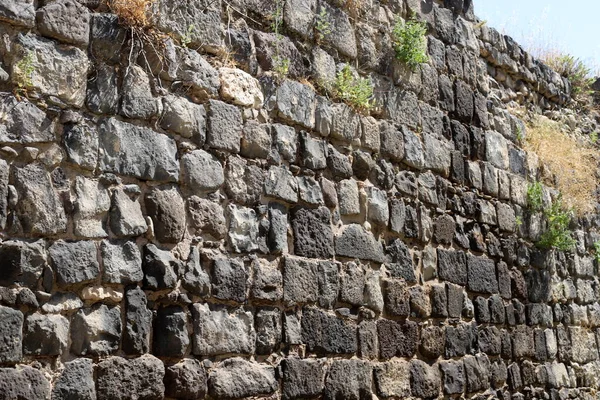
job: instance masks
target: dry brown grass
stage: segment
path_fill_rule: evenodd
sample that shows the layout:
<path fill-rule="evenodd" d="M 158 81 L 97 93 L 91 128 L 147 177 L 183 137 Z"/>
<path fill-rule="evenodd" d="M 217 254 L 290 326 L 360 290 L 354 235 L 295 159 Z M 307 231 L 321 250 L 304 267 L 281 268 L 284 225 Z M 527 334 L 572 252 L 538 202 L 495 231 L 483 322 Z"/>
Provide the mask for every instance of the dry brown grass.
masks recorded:
<path fill-rule="evenodd" d="M 107 4 L 110 10 L 119 17 L 122 23 L 131 27 L 144 28 L 150 26 L 149 12 L 150 8 L 155 1 L 156 0 L 107 0 Z"/>
<path fill-rule="evenodd" d="M 527 132 L 524 145 L 525 150 L 536 153 L 542 163 L 546 164 L 557 178 L 557 188 L 561 191 L 565 205 L 575 211 L 580 216 L 593 211 L 595 202 L 594 194 L 598 181 L 596 177 L 597 162 L 600 157 L 600 153 L 588 143 L 573 136 L 562 130 L 560 124 L 542 116 L 536 115 L 527 120 Z"/>

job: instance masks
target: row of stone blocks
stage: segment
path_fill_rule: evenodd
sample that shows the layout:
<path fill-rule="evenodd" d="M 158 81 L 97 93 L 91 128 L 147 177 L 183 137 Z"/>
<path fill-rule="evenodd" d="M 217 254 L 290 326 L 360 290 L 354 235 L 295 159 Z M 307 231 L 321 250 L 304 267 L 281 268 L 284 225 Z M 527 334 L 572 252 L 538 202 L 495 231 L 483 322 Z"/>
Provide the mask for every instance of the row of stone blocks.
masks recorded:
<path fill-rule="evenodd" d="M 46 399 L 117 400 L 136 398 L 151 400 L 159 400 L 165 397 L 181 399 L 201 399 L 208 395 L 213 399 L 236 399 L 277 394 L 286 399 L 316 398 L 322 395 L 324 399 L 368 399 L 375 394 L 383 398 L 406 398 L 411 396 L 427 399 L 459 394 L 483 392 L 501 399 L 523 399 L 518 391 L 525 389 L 525 393 L 557 397 L 560 389 L 568 391 L 575 379 L 561 362 L 535 365 L 528 361 L 507 365 L 502 361 L 491 360 L 483 353 L 457 360 L 441 361 L 432 365 L 419 360 L 396 359 L 380 363 L 351 359 L 336 360 L 284 358 L 275 366 L 239 358 L 231 358 L 216 364 L 189 358 L 166 364 L 150 354 L 135 358 L 110 357 L 95 364 L 91 359 L 79 359 L 65 363 L 64 368 L 52 384 L 42 370 L 26 366 L 15 369 L 0 369 L 0 395 L 7 399 Z M 535 384 L 548 388 L 533 390 L 525 387 Z"/>

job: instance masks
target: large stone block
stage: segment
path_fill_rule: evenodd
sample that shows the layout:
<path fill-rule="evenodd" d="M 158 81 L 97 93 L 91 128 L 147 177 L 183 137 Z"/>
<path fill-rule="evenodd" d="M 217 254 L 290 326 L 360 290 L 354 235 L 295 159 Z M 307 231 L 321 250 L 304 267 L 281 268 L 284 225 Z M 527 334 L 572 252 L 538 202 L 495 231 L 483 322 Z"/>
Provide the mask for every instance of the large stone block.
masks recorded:
<path fill-rule="evenodd" d="M 6 307 L 0 306 L 0 363 L 15 363 L 20 361 L 22 357 L 22 336 L 23 322 L 24 318 L 22 312 Z M 0 393 L 2 393 L 2 387 L 0 384 Z"/>
<path fill-rule="evenodd" d="M 467 283 L 467 264 L 464 252 L 438 249 L 438 274 L 440 278 L 449 282 L 465 286 Z"/>
<path fill-rule="evenodd" d="M 104 269 L 102 277 L 104 282 L 128 284 L 141 281 L 143 277 L 141 252 L 134 241 L 115 241 L 103 240 L 100 245 L 101 254 L 103 262 Z"/>
<path fill-rule="evenodd" d="M 256 336 L 256 354 L 267 355 L 272 353 L 278 349 L 282 339 L 282 321 L 281 312 L 278 308 L 262 307 L 256 312 L 255 318 Z"/>
<path fill-rule="evenodd" d="M 400 322 L 382 319 L 378 321 L 377 326 L 380 352 L 380 356 L 385 359 L 391 358 L 396 356 L 401 357 L 411 357 L 416 353 L 419 340 L 419 330 L 417 324 L 413 321 L 408 321 Z"/>
<path fill-rule="evenodd" d="M 60 46 L 55 42 L 32 35 L 19 34 L 15 42 L 14 57 L 12 64 L 12 79 L 14 84 L 29 87 L 45 95 L 56 96 L 66 103 L 78 107 L 83 106 L 86 94 L 87 78 L 90 63 L 86 53 L 77 48 L 66 46 Z M 27 65 L 32 72 L 24 70 Z"/>
<path fill-rule="evenodd" d="M 264 100 L 262 90 L 258 80 L 251 75 L 239 69 L 223 67 L 219 69 L 219 74 L 221 82 L 220 93 L 224 99 L 233 103 L 244 107 L 261 108 Z"/>
<path fill-rule="evenodd" d="M 318 277 L 318 266 L 317 262 L 310 261 L 297 258 L 286 257 L 283 266 L 283 296 L 286 303 L 291 304 L 313 303 L 317 301 L 319 290 Z"/>
<path fill-rule="evenodd" d="M 238 107 L 216 100 L 210 100 L 209 104 L 208 121 L 208 129 L 207 133 L 206 144 L 211 147 L 220 150 L 236 153 L 240 152 L 240 146 L 242 134 L 242 114 Z"/>
<path fill-rule="evenodd" d="M 275 378 L 275 372 L 273 367 L 247 361 L 241 358 L 232 358 L 224 361 L 218 367 L 213 369 L 209 376 L 209 392 L 213 398 L 232 399 L 238 399 L 273 394 L 278 388 L 278 384 Z"/>
<path fill-rule="evenodd" d="M 349 17 L 341 8 L 333 7 L 326 3 L 319 3 L 317 14 L 321 13 L 326 16 L 325 20 L 329 27 L 330 27 L 331 33 L 325 36 L 323 39 L 326 44 L 333 47 L 345 56 L 352 59 L 358 57 L 357 44 L 354 29 Z"/>
<path fill-rule="evenodd" d="M 298 184 L 296 179 L 288 169 L 284 167 L 272 166 L 268 172 L 267 178 L 264 182 L 264 191 L 267 196 L 282 200 L 291 203 L 296 203 L 298 200 Z"/>
<path fill-rule="evenodd" d="M 146 180 L 154 180 L 175 182 L 179 180 L 179 163 L 176 158 L 177 150 L 176 142 L 167 136 L 148 129 L 117 120 L 113 118 L 103 119 L 99 126 L 100 148 L 100 169 L 107 172 L 111 172 Z"/>
<path fill-rule="evenodd" d="M 42 239 L 34 242 L 29 242 L 18 240 L 5 240 L 0 247 L 0 260 L 2 260 L 2 268 L 0 271 L 0 286 L 10 286 L 16 283 L 33 288 L 37 288 L 37 284 L 44 270 L 46 256 L 45 243 Z"/>
<path fill-rule="evenodd" d="M 329 369 L 325 384 L 324 399 L 366 399 L 372 396 L 371 392 L 373 371 L 371 365 L 368 361 L 358 360 L 335 360 Z"/>
<path fill-rule="evenodd" d="M 175 287 L 177 281 L 177 277 L 175 273 L 181 266 L 181 262 L 174 257 L 169 251 L 159 249 L 153 244 L 149 243 L 144 247 L 142 268 L 144 273 L 143 286 L 145 289 L 158 290 Z"/>
<path fill-rule="evenodd" d="M 325 369 L 323 363 L 319 360 L 287 358 L 283 362 L 283 381 L 282 396 L 286 399 L 291 399 L 310 398 L 319 396 L 322 392 L 324 388 Z"/>
<path fill-rule="evenodd" d="M 252 285 L 250 291 L 250 297 L 255 299 L 276 302 L 282 299 L 284 293 L 283 284 L 283 278 L 282 273 L 278 267 L 279 262 L 277 260 L 270 262 L 264 259 L 256 259 L 252 261 Z"/>
<path fill-rule="evenodd" d="M 183 359 L 183 360 L 167 368 L 165 372 L 165 395 L 174 398 L 191 399 L 204 398 L 207 392 L 207 384 L 208 378 L 205 370 L 200 361 L 193 359 Z"/>
<path fill-rule="evenodd" d="M 158 309 L 154 322 L 153 339 L 153 353 L 158 356 L 167 357 L 181 357 L 185 354 L 190 341 L 187 328 L 188 322 L 187 314 L 184 309 L 179 306 L 166 306 Z"/>
<path fill-rule="evenodd" d="M 315 125 L 315 92 L 308 86 L 292 80 L 285 80 L 277 89 L 277 107 L 279 111 L 279 115 L 286 120 L 300 125 L 309 129 L 313 129 Z"/>
<path fill-rule="evenodd" d="M 468 280 L 468 289 L 474 292 L 493 294 L 498 293 L 499 289 L 497 280 L 495 264 L 493 260 L 469 255 L 467 258 Z"/>
<path fill-rule="evenodd" d="M 191 226 L 196 229 L 197 233 L 209 234 L 218 239 L 225 237 L 227 230 L 226 221 L 223 208 L 220 204 L 213 201 L 196 196 L 192 196 L 187 199 L 187 207 L 190 220 Z"/>
<path fill-rule="evenodd" d="M 138 287 L 134 287 L 126 291 L 125 318 L 125 329 L 123 333 L 122 348 L 126 354 L 143 354 L 149 351 L 150 336 L 152 324 L 152 313 L 147 306 L 147 299 L 145 293 Z"/>
<path fill-rule="evenodd" d="M 82 400 L 93 400 L 97 399 L 94 378 L 94 369 L 92 360 L 85 358 L 81 358 L 65 363 L 65 368 L 55 382 L 52 391 L 52 399 L 61 400 L 77 399 Z"/>
<path fill-rule="evenodd" d="M 335 247 L 336 255 L 344 257 L 355 258 L 378 262 L 384 262 L 384 256 L 382 244 L 376 240 L 372 233 L 367 231 L 361 226 L 357 224 L 349 224 L 346 228 L 335 237 Z"/>
<path fill-rule="evenodd" d="M 168 95 L 163 98 L 163 113 L 160 122 L 161 127 L 166 130 L 172 131 L 180 135 L 184 138 L 190 138 L 199 145 L 203 145 L 206 139 L 206 111 L 203 105 L 193 103 L 185 98 L 172 95 Z"/>
<path fill-rule="evenodd" d="M 440 368 L 442 372 L 443 376 L 442 382 L 444 393 L 447 395 L 459 394 L 464 392 L 465 384 L 465 379 L 463 365 L 461 361 L 449 360 L 451 361 L 444 361 L 440 363 Z"/>
<path fill-rule="evenodd" d="M 235 252 L 241 253 L 244 252 L 251 252 L 259 248 L 258 240 L 259 230 L 259 225 L 257 213 L 254 209 L 243 207 L 239 207 L 230 203 L 229 207 L 230 221 L 228 235 L 229 241 Z"/>
<path fill-rule="evenodd" d="M 183 269 L 178 271 L 179 276 L 182 282 L 182 286 L 191 293 L 198 296 L 205 297 L 209 295 L 211 291 L 211 284 L 209 275 L 204 269 L 200 259 L 200 254 L 198 246 L 191 246 L 190 253 Z"/>
<path fill-rule="evenodd" d="M 49 399 L 50 395 L 51 387 L 50 383 L 41 371 L 28 366 L 23 366 L 17 369 L 13 368 L 0 368 L 0 398 L 7 399 Z"/>
<path fill-rule="evenodd" d="M 17 191 L 19 199 L 15 209 L 15 214 L 24 233 L 35 235 L 52 235 L 66 231 L 67 223 L 64 207 L 54 187 L 51 176 L 40 164 L 34 163 L 20 168 L 14 168 L 12 171 L 13 184 Z"/>
<path fill-rule="evenodd" d="M 98 399 L 124 400 L 134 398 L 150 400 L 163 400 L 165 387 L 163 381 L 165 373 L 165 369 L 163 363 L 157 358 L 148 354 L 138 358 L 128 359 L 120 357 L 111 357 L 98 363 L 96 367 L 96 387 Z"/>
<path fill-rule="evenodd" d="M 60 315 L 47 315 L 38 313 L 34 313 L 27 317 L 25 325 L 23 341 L 23 349 L 25 354 L 48 356 L 52 356 L 61 355 L 67 347 L 69 332 L 69 321 L 64 317 Z"/>
<path fill-rule="evenodd" d="M 221 258 L 214 261 L 212 272 L 212 294 L 216 299 L 234 301 L 240 303 L 245 302 L 247 298 L 248 280 L 248 273 L 243 261 L 241 259 L 225 258 Z"/>
<path fill-rule="evenodd" d="M 111 206 L 109 192 L 103 184 L 98 181 L 79 176 L 75 179 L 75 191 L 77 198 L 75 205 L 74 224 L 74 233 L 78 236 L 82 237 L 95 238 L 107 237 L 108 235 L 106 224 L 107 214 Z M 97 153 L 97 145 L 95 150 Z"/>
<path fill-rule="evenodd" d="M 211 310 L 208 305 L 200 304 L 194 304 L 192 308 L 194 332 L 193 337 L 193 354 L 203 356 L 209 356 L 232 353 L 237 354 L 253 354 L 255 350 L 255 346 L 256 334 L 254 328 L 254 319 L 252 313 L 246 311 L 242 308 L 234 309 L 231 313 L 225 308 Z"/>
<path fill-rule="evenodd" d="M 186 154 L 182 158 L 182 169 L 184 182 L 189 192 L 199 194 L 206 191 L 214 191 L 223 185 L 224 181 L 224 171 L 220 161 L 213 155 L 203 150 L 195 150 Z"/>
<path fill-rule="evenodd" d="M 297 209 L 293 212 L 292 225 L 294 236 L 294 250 L 297 255 L 312 258 L 331 258 L 334 253 L 333 233 L 330 220 L 331 218 L 330 210 L 325 207 L 321 207 L 315 210 L 304 208 Z"/>
<path fill-rule="evenodd" d="M 431 366 L 424 362 L 419 360 L 412 360 L 410 363 L 410 378 L 412 395 L 423 398 L 434 398 L 439 396 L 441 379 L 437 364 L 432 366 Z"/>
<path fill-rule="evenodd" d="M 394 360 L 387 362 L 378 364 L 374 369 L 375 386 L 379 395 L 384 398 L 405 398 L 411 396 L 410 381 L 410 363 L 403 360 Z"/>
<path fill-rule="evenodd" d="M 71 328 L 71 351 L 78 355 L 89 355 L 94 356 L 111 354 L 117 350 L 120 343 L 122 328 L 120 308 L 118 306 L 110 308 L 106 305 L 98 303 L 92 307 L 79 310 L 72 319 Z"/>
<path fill-rule="evenodd" d="M 355 323 L 340 318 L 316 308 L 304 307 L 301 324 L 302 334 L 302 342 L 306 344 L 308 351 L 323 354 L 331 353 L 340 354 L 351 354 L 356 352 L 357 348 L 356 328 Z"/>
<path fill-rule="evenodd" d="M 111 206 L 109 215 L 110 219 L 110 226 L 111 230 L 116 236 L 121 237 L 139 236 L 143 234 L 149 229 L 141 209 L 141 206 L 137 198 L 139 188 L 133 193 L 129 193 L 123 188 L 117 188 L 112 195 Z"/>
<path fill-rule="evenodd" d="M 56 125 L 54 120 L 42 110 L 32 103 L 24 99 L 18 100 L 12 96 L 8 96 L 4 98 L 3 103 L 0 109 L 6 113 L 3 123 L 0 126 L 0 142 L 7 143 L 19 143 L 24 144 L 50 142 L 55 141 L 54 132 Z"/>
<path fill-rule="evenodd" d="M 67 242 L 60 240 L 52 245 L 48 250 L 51 262 L 55 272 L 58 284 L 64 286 L 89 282 L 95 279 L 99 275 L 100 271 L 99 263 L 97 257 L 97 249 L 95 243 L 92 241 Z"/>
<path fill-rule="evenodd" d="M 141 66 L 131 65 L 126 71 L 121 88 L 121 100 L 119 113 L 127 118 L 136 119 L 148 120 L 158 115 L 162 115 L 162 102 L 159 98 L 155 98 L 152 91 L 149 77 Z"/>

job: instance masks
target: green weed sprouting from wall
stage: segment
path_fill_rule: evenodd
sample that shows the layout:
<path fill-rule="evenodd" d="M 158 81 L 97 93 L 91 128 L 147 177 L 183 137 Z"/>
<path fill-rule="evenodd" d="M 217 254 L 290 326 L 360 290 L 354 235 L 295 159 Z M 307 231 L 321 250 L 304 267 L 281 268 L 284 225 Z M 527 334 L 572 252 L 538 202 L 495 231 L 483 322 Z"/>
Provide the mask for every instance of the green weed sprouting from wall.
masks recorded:
<path fill-rule="evenodd" d="M 576 242 L 569 227 L 574 211 L 565 209 L 561 194 L 554 200 L 549 207 L 544 208 L 543 199 L 543 185 L 539 182 L 533 182 L 528 185 L 527 194 L 528 207 L 531 212 L 542 212 L 546 220 L 546 227 L 539 240 L 536 244 L 538 247 L 547 249 L 554 248 L 563 251 L 568 251 L 572 249 Z"/>
<path fill-rule="evenodd" d="M 14 72 L 17 85 L 19 89 L 24 90 L 33 86 L 32 80 L 32 76 L 35 71 L 35 67 L 34 62 L 35 60 L 33 51 L 29 50 L 26 53 L 23 58 L 16 63 L 14 67 Z"/>
<path fill-rule="evenodd" d="M 527 201 L 529 209 L 534 212 L 539 212 L 543 210 L 543 187 L 540 182 L 534 181 L 536 182 L 529 183 L 527 189 Z"/>
<path fill-rule="evenodd" d="M 551 207 L 544 210 L 544 214 L 547 220 L 547 227 L 536 246 L 543 248 L 555 248 L 561 251 L 567 251 L 572 250 L 576 243 L 576 242 L 569 227 L 573 214 L 572 210 L 565 210 L 560 196 L 552 203 Z"/>
<path fill-rule="evenodd" d="M 427 28 L 425 23 L 418 21 L 413 18 L 406 20 L 398 19 L 394 26 L 392 33 L 392 39 L 396 57 L 399 60 L 407 64 L 414 71 L 419 65 L 428 61 L 427 50 L 427 37 L 426 39 Z"/>
<path fill-rule="evenodd" d="M 562 76 L 566 78 L 570 81 L 572 89 L 571 92 L 572 97 L 576 99 L 591 95 L 592 92 L 591 87 L 595 80 L 591 68 L 586 65 L 583 61 L 569 54 L 563 54 L 559 53 L 546 56 L 543 61 Z"/>
<path fill-rule="evenodd" d="M 596 241 L 595 243 L 594 241 L 594 253 L 595 259 L 600 265 L 600 241 Z"/>
<path fill-rule="evenodd" d="M 373 95 L 373 85 L 370 79 L 355 77 L 349 65 L 347 63 L 337 74 L 333 89 L 335 96 L 360 112 L 368 111 L 373 107 L 373 103 L 372 99 Z"/>
<path fill-rule="evenodd" d="M 289 72 L 290 59 L 282 56 L 280 50 L 280 43 L 282 39 L 281 30 L 283 23 L 283 14 L 284 0 L 276 0 L 275 9 L 270 17 L 271 21 L 271 28 L 275 34 L 275 55 L 273 58 L 272 67 L 278 79 L 282 80 L 286 78 Z"/>
<path fill-rule="evenodd" d="M 322 8 L 318 15 L 317 13 L 315 24 L 316 36 L 317 43 L 321 41 L 326 37 L 331 34 L 331 26 L 328 17 L 327 10 L 324 8 Z"/>

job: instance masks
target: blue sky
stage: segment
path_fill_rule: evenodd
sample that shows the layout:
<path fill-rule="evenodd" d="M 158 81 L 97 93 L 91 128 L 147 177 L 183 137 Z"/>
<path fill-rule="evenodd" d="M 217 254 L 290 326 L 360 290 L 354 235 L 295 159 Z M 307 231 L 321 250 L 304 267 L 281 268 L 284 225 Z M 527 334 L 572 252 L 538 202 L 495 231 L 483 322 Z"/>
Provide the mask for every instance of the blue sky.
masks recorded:
<path fill-rule="evenodd" d="M 567 2 L 560 0 L 473 0 L 476 14 L 481 20 L 487 20 L 487 24 L 514 38 L 524 47 L 534 53 L 538 50 L 556 49 L 564 53 L 568 53 L 580 58 L 595 69 L 600 71 L 600 0 L 578 0 Z"/>

